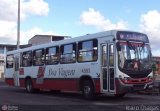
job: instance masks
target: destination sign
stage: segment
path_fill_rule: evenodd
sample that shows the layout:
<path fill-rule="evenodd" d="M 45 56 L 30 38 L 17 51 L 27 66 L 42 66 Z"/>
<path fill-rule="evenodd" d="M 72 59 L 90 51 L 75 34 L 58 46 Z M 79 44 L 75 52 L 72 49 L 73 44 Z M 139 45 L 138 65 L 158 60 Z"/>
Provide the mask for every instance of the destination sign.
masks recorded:
<path fill-rule="evenodd" d="M 149 41 L 147 35 L 141 33 L 133 32 L 122 31 L 118 31 L 117 34 L 117 40 L 122 40 L 131 41 L 135 41 L 149 43 Z"/>

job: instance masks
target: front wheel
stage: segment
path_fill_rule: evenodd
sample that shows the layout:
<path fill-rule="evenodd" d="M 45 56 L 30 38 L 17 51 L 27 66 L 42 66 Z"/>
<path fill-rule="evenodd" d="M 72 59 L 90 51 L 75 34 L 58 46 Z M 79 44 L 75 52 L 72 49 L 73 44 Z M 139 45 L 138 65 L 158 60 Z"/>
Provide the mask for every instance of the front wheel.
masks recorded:
<path fill-rule="evenodd" d="M 93 99 L 95 95 L 95 93 L 93 83 L 89 80 L 87 80 L 83 82 L 83 86 L 82 90 L 84 98 L 87 99 Z"/>

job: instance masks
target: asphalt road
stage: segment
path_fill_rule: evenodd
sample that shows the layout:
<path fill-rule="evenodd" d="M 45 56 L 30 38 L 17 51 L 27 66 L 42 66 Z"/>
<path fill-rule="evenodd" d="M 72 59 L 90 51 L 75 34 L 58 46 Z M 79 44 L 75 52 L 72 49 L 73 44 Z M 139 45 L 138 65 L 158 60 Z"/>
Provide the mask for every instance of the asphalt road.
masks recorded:
<path fill-rule="evenodd" d="M 26 93 L 25 89 L 14 87 L 7 86 L 4 82 L 0 82 L 0 110 L 9 111 L 20 111 L 18 110 L 25 111 L 62 111 L 60 110 L 66 111 L 70 111 L 74 110 L 79 111 L 160 111 L 160 95 L 147 95 L 131 94 L 127 94 L 125 97 L 121 98 L 117 98 L 113 96 L 109 96 L 103 95 L 96 97 L 95 100 L 84 100 L 82 96 L 79 94 L 72 93 L 66 92 L 60 93 L 45 91 L 38 93 L 32 94 Z"/>

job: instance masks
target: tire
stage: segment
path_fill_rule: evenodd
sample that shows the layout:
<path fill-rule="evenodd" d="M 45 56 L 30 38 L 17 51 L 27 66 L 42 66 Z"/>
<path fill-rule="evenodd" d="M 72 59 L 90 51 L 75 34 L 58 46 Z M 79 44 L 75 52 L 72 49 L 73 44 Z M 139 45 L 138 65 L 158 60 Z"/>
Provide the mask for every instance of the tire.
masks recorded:
<path fill-rule="evenodd" d="M 85 80 L 83 83 L 82 91 L 83 93 L 84 98 L 90 100 L 90 99 L 94 99 L 95 93 L 93 83 L 89 80 Z"/>
<path fill-rule="evenodd" d="M 29 93 L 33 93 L 34 91 L 32 81 L 31 79 L 27 79 L 26 82 L 26 91 Z"/>

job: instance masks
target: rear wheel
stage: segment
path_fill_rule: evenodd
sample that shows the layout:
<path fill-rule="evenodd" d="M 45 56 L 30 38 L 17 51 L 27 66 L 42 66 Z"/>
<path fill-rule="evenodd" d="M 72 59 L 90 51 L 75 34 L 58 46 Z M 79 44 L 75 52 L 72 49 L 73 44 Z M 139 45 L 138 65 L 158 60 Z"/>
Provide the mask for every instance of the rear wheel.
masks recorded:
<path fill-rule="evenodd" d="M 83 95 L 85 99 L 93 99 L 95 95 L 94 87 L 92 82 L 90 80 L 86 80 L 83 82 L 83 86 L 82 89 Z"/>

